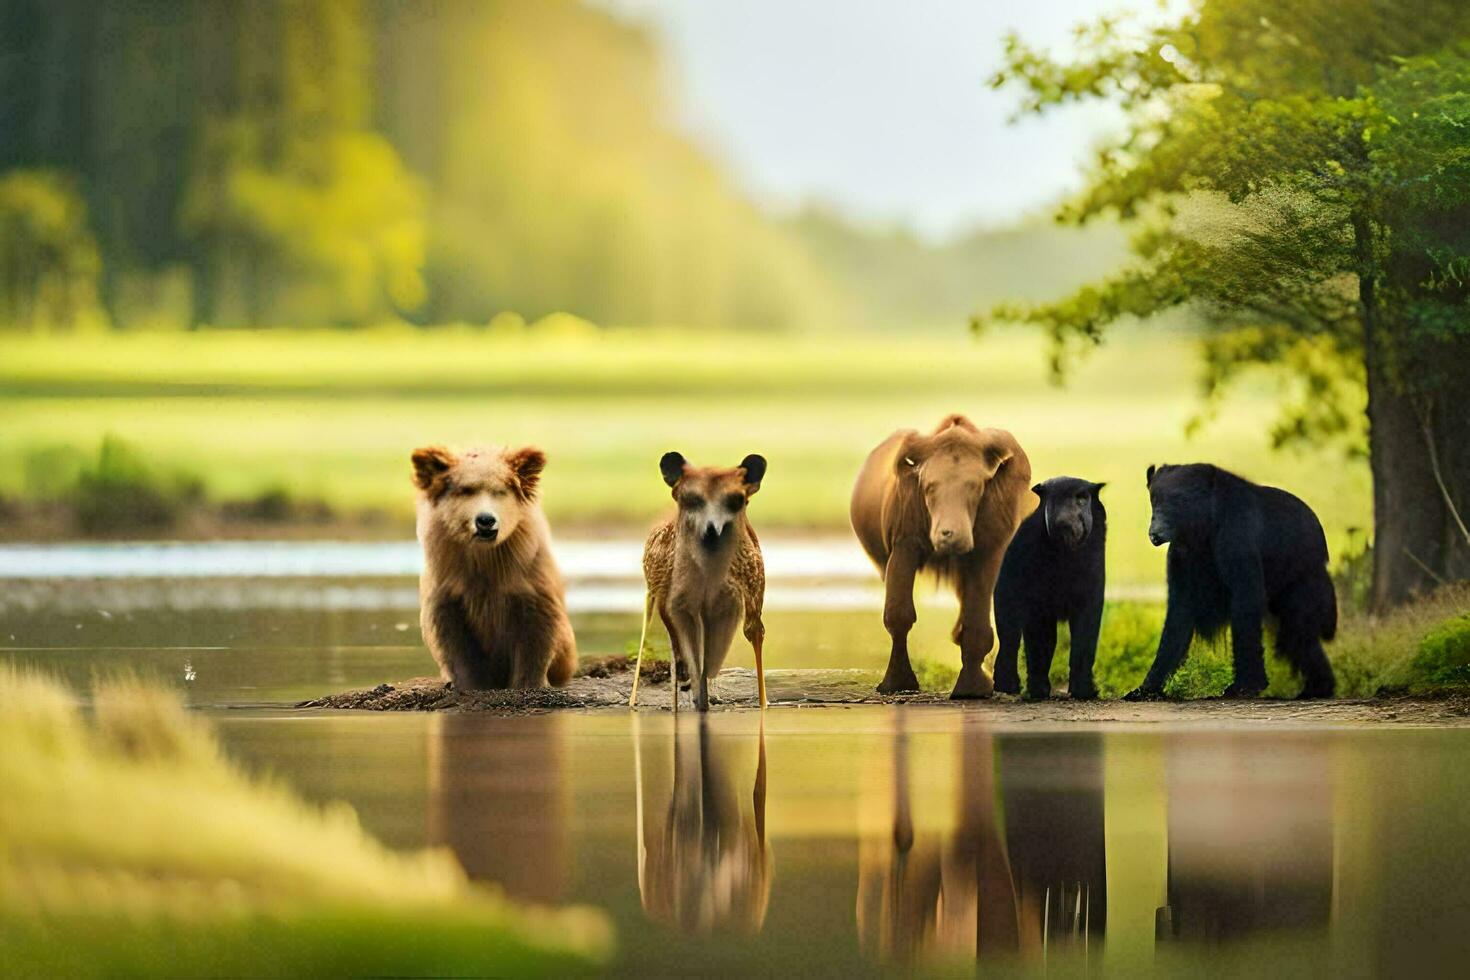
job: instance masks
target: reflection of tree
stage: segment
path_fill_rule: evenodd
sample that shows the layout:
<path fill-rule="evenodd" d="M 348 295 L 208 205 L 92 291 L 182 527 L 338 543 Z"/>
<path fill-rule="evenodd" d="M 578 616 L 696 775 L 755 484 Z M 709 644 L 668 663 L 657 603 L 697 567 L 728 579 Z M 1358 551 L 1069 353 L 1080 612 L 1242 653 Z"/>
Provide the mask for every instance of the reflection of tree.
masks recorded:
<path fill-rule="evenodd" d="M 1333 891 L 1332 780 L 1327 745 L 1319 740 L 1289 739 L 1278 742 L 1267 756 L 1251 743 L 1236 739 L 1177 739 L 1170 751 L 1168 905 L 1158 912 L 1158 938 L 1212 941 L 1240 938 L 1259 932 L 1324 927 L 1330 922 Z"/>
<path fill-rule="evenodd" d="M 640 897 L 649 917 L 685 933 L 704 935 L 719 931 L 756 935 L 763 927 L 771 890 L 772 860 L 765 833 L 766 759 L 763 727 L 759 736 L 757 765 L 750 813 L 745 810 L 732 778 L 730 753 L 735 740 L 712 738 L 706 715 L 685 722 L 677 720 L 673 749 L 673 783 L 662 826 L 651 819 L 653 793 L 646 786 L 640 739 L 635 726 L 635 778 L 637 785 L 638 866 Z"/>
<path fill-rule="evenodd" d="M 1048 949 L 1103 936 L 1107 911 L 1106 854 L 1104 831 L 1103 759 L 1100 735 L 1081 735 L 1008 737 L 1000 739 L 1000 769 L 1007 845 L 1024 930 Z"/>
<path fill-rule="evenodd" d="M 514 732 L 508 732 L 503 720 L 439 712 L 431 715 L 428 743 L 428 843 L 451 848 L 471 878 L 497 883 L 511 896 L 542 902 L 565 901 L 568 882 L 568 841 L 562 718 L 552 715 L 517 720 Z"/>

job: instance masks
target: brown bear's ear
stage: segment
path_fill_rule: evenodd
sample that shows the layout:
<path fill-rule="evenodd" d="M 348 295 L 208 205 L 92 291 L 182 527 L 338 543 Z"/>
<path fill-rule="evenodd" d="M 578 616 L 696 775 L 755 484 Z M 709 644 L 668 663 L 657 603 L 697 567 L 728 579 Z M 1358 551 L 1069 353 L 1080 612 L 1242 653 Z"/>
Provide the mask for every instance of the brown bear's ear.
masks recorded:
<path fill-rule="evenodd" d="M 740 464 L 740 468 L 744 471 L 744 483 L 747 488 L 747 495 L 752 494 L 758 490 L 761 484 L 767 468 L 767 462 L 763 456 L 756 454 L 750 454 L 745 457 Z"/>
<path fill-rule="evenodd" d="M 1146 474 L 1146 486 L 1151 486 L 1152 483 L 1157 470 L 1157 466 L 1150 464 L 1147 469 Z"/>
<path fill-rule="evenodd" d="M 546 466 L 546 455 L 540 450 L 533 447 L 525 447 L 506 457 L 507 463 L 515 475 L 518 494 L 521 498 L 528 501 L 534 499 L 538 489 L 540 475 Z"/>
<path fill-rule="evenodd" d="M 441 446 L 433 446 L 415 449 L 411 455 L 414 483 L 421 490 L 428 491 L 436 481 L 457 462 L 457 457 L 449 450 Z"/>
<path fill-rule="evenodd" d="M 660 459 L 659 466 L 663 480 L 670 487 L 674 487 L 682 477 L 688 461 L 679 452 L 671 451 L 664 454 Z"/>

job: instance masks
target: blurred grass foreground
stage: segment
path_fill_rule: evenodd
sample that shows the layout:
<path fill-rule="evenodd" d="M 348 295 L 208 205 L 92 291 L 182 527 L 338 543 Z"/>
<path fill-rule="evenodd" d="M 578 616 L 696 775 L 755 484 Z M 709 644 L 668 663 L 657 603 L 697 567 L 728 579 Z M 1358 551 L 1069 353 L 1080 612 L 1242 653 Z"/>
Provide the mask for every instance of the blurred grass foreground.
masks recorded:
<path fill-rule="evenodd" d="M 471 883 L 448 852 L 394 853 L 367 835 L 346 805 L 320 809 L 302 801 L 282 785 L 247 775 L 226 759 L 206 722 L 185 712 L 173 694 L 125 678 L 96 684 L 91 713 L 80 710 L 71 691 L 47 677 L 5 665 L 0 671 L 0 827 L 0 960 L 7 975 L 317 975 L 564 975 L 600 963 L 611 949 L 610 925 L 592 910 L 529 911 Z M 177 941 L 182 926 L 188 926 L 189 943 Z"/>

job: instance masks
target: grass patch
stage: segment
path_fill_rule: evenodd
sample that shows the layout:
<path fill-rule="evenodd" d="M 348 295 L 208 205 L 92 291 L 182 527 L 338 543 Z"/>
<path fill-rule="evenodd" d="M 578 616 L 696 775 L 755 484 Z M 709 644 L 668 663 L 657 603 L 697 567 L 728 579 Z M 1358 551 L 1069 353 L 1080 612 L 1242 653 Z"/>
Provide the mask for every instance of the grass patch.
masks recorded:
<path fill-rule="evenodd" d="M 1470 684 L 1470 613 L 1470 585 L 1444 588 L 1378 618 L 1356 613 L 1344 617 L 1336 639 L 1325 645 L 1337 679 L 1339 697 L 1364 698 L 1383 692 L 1429 693 Z M 1094 670 L 1095 681 L 1103 698 L 1118 698 L 1140 684 L 1153 660 L 1161 632 L 1165 609 L 1164 604 L 1126 601 L 1106 604 Z M 1219 696 L 1233 678 L 1229 630 L 1212 642 L 1197 640 L 1165 689 L 1169 698 L 1192 699 Z M 1272 651 L 1273 640 L 1268 636 L 1266 661 L 1269 683 L 1265 696 L 1288 698 L 1297 695 L 1302 682 Z M 1049 673 L 1053 689 L 1067 684 L 1069 635 L 1065 624 L 1059 627 L 1057 650 Z M 930 665 L 936 679 L 947 673 L 950 684 L 958 670 L 944 662 Z M 1023 652 L 1018 665 L 1023 682 L 1026 674 Z M 944 686 L 936 680 L 933 690 Z"/>
<path fill-rule="evenodd" d="M 1337 639 L 1327 647 L 1338 681 L 1339 697 L 1369 697 L 1381 691 L 1427 693 L 1435 689 L 1467 682 L 1441 679 L 1441 669 L 1452 666 L 1447 658 L 1455 648 L 1453 637 L 1462 634 L 1465 610 L 1470 607 L 1470 585 L 1447 586 L 1379 617 L 1357 612 L 1343 618 Z M 1430 636 L 1443 636 L 1443 643 L 1429 643 Z M 1435 652 L 1425 655 L 1426 645 Z"/>
<path fill-rule="evenodd" d="M 768 456 L 771 473 L 751 508 L 756 527 L 846 531 L 851 481 L 868 450 L 896 427 L 928 427 L 952 410 L 1013 431 L 1027 450 L 1037 480 L 1065 473 L 1111 483 L 1103 496 L 1110 513 L 1109 579 L 1117 584 L 1162 581 L 1164 556 L 1146 542 L 1147 498 L 1141 474 L 1149 463 L 1205 459 L 1296 492 L 1318 511 L 1337 550 L 1370 519 L 1369 476 L 1362 462 L 1344 463 L 1337 452 L 1271 453 L 1267 434 L 1278 409 L 1276 388 L 1260 378 L 1243 381 L 1195 442 L 1184 436 L 1186 422 L 1200 408 L 1193 368 L 1198 354 L 1187 335 L 1140 330 L 1118 332 L 1059 388 L 1048 383 L 1043 339 L 1032 332 L 997 330 L 976 341 L 957 328 L 952 335 L 811 337 L 616 330 L 572 338 L 462 329 L 356 331 L 204 332 L 186 335 L 112 334 L 91 338 L 10 337 L 0 371 L 0 495 L 27 499 L 89 457 L 107 432 L 138 448 L 155 471 L 198 474 L 216 501 L 246 501 L 282 489 L 298 500 L 319 499 L 339 514 L 378 509 L 406 528 L 414 506 L 406 458 L 413 447 L 431 442 L 538 444 L 551 456 L 543 484 L 545 509 L 561 534 L 569 524 L 600 533 L 642 531 L 670 505 L 655 462 L 673 448 L 697 462 L 735 462 L 751 451 Z"/>
<path fill-rule="evenodd" d="M 136 449 L 114 435 L 104 435 L 95 461 L 80 468 L 74 485 L 62 495 L 71 503 L 77 527 L 85 534 L 100 535 L 170 528 L 176 524 L 186 509 L 199 503 L 204 495 L 204 481 L 181 471 L 160 472 L 143 459 Z"/>
<path fill-rule="evenodd" d="M 192 519 L 209 526 L 272 525 L 310 526 L 328 524 L 338 516 L 323 500 L 301 498 L 289 487 L 279 483 L 241 500 L 210 501 L 204 479 L 179 467 L 161 466 L 130 443 L 110 433 L 103 435 L 98 451 L 89 458 L 71 446 L 45 447 L 25 452 L 21 464 L 23 479 L 20 492 L 4 501 L 17 522 L 38 508 L 62 513 L 63 524 L 88 537 L 101 538 L 177 531 Z M 363 513 L 357 518 L 364 523 L 382 518 L 379 513 Z"/>
<path fill-rule="evenodd" d="M 558 974 L 588 968 L 605 957 L 610 945 L 609 925 L 597 912 L 524 911 L 491 891 L 472 886 L 449 852 L 394 853 L 369 836 L 346 806 L 319 808 L 303 802 L 282 785 L 249 776 L 225 758 L 210 727 L 185 711 L 172 693 L 126 678 L 97 684 L 90 716 L 80 711 L 71 692 L 54 680 L 7 665 L 0 670 L 0 785 L 7 787 L 0 799 L 0 958 L 15 975 L 318 975 Z"/>
<path fill-rule="evenodd" d="M 1410 665 L 1411 686 L 1433 688 L 1470 685 L 1470 614 L 1463 614 L 1441 624 L 1431 631 L 1421 642 L 1417 653 Z"/>
<path fill-rule="evenodd" d="M 958 678 L 960 667 L 957 648 L 954 659 L 941 661 L 929 658 L 911 658 L 911 665 L 922 691 L 946 693 L 952 690 Z"/>

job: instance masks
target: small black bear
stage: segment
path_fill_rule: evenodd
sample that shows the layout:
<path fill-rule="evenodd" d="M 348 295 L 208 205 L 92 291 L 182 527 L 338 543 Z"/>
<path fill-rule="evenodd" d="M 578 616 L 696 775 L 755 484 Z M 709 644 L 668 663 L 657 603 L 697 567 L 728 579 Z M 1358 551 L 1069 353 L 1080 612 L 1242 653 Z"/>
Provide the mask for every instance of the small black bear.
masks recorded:
<path fill-rule="evenodd" d="M 1305 681 L 1299 698 L 1333 697 L 1336 681 L 1321 642 L 1334 637 L 1338 618 L 1335 592 L 1327 570 L 1328 554 L 1325 535 L 1317 516 L 1302 500 L 1283 490 L 1261 486 L 1209 464 L 1149 466 L 1146 478 L 1153 509 L 1148 537 L 1155 546 L 1167 543 L 1168 607 L 1156 657 L 1143 683 L 1125 697 L 1134 701 L 1161 697 L 1165 683 L 1184 659 L 1194 636 L 1214 637 L 1228 624 L 1232 635 L 1233 681 L 1223 693 L 1230 698 L 1256 697 L 1268 686 L 1264 663 L 1263 618 L 1269 615 L 1276 623 L 1276 651 Z"/>
<path fill-rule="evenodd" d="M 1070 477 L 1055 477 L 1033 487 L 1041 505 L 1020 525 L 1005 554 L 994 595 L 999 648 L 994 667 L 995 691 L 1019 694 L 1017 655 L 1024 635 L 1027 670 L 1027 696 L 1046 699 L 1050 693 L 1049 670 L 1056 646 L 1058 621 L 1067 620 L 1070 630 L 1070 695 L 1075 699 L 1096 699 L 1093 669 L 1104 600 L 1106 513 L 1098 494 L 1104 485 Z"/>

